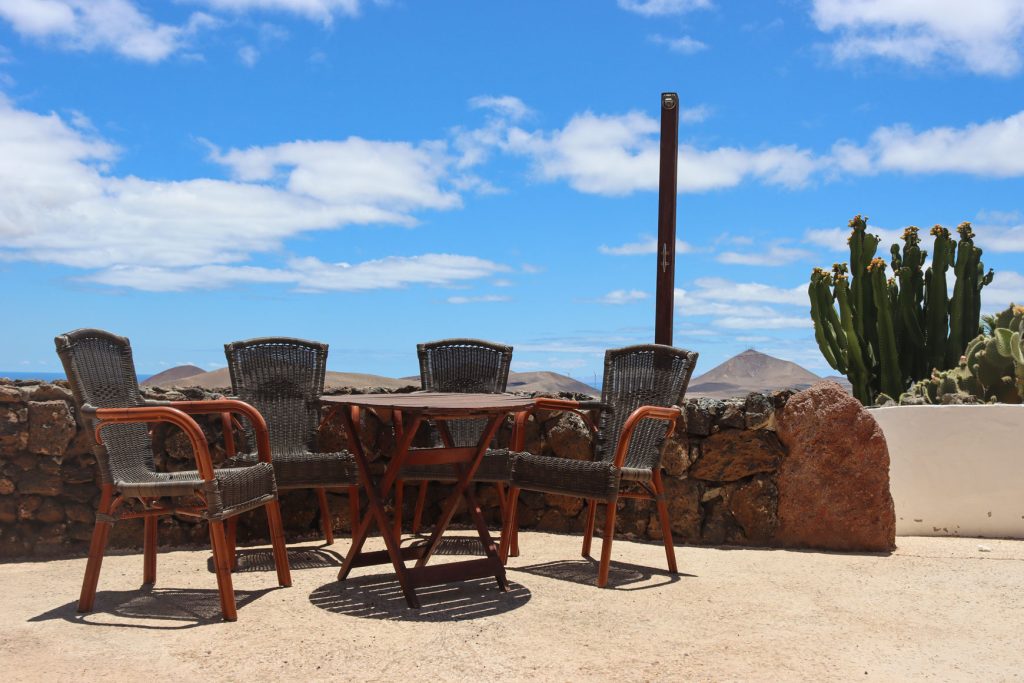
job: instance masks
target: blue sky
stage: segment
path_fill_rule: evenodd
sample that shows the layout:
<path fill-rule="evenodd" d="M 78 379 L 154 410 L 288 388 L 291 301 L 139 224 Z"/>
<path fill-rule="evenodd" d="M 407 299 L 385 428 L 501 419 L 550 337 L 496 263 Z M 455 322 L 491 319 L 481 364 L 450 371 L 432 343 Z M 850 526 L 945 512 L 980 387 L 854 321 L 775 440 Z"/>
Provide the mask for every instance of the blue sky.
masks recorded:
<path fill-rule="evenodd" d="M 845 259 L 846 221 L 860 212 L 887 238 L 906 227 L 972 221 L 997 280 L 984 293 L 987 310 L 1024 300 L 1024 8 L 1020 0 L 747 0 L 521 0 L 513 3 L 340 0 L 0 0 L 0 277 L 6 332 L 0 339 L 0 370 L 57 371 L 52 337 L 79 326 L 102 327 L 129 336 L 142 374 L 183 363 L 222 367 L 224 341 L 265 335 L 294 335 L 331 343 L 331 369 L 394 375 L 416 374 L 415 342 L 452 336 L 486 337 L 515 345 L 514 370 L 551 369 L 592 381 L 607 348 L 653 338 L 659 93 L 677 90 L 682 104 L 675 344 L 701 352 L 700 373 L 749 346 L 827 373 L 813 340 L 804 290 L 811 267 Z"/>

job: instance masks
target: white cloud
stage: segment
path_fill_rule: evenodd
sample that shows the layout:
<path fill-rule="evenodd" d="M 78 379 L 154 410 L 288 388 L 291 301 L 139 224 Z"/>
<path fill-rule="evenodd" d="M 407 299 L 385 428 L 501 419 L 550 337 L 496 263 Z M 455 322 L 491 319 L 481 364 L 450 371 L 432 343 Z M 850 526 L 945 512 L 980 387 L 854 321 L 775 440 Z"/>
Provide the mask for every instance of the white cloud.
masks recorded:
<path fill-rule="evenodd" d="M 491 303 L 496 302 L 506 302 L 511 300 L 509 296 L 495 295 L 482 295 L 480 296 L 454 296 L 448 297 L 446 301 L 451 304 Z"/>
<path fill-rule="evenodd" d="M 458 194 L 441 186 L 448 177 L 451 160 L 447 155 L 444 143 L 434 142 L 415 144 L 404 142 L 383 142 L 351 137 L 341 141 L 299 141 L 272 146 L 230 150 L 223 153 L 213 147 L 210 159 L 230 167 L 236 179 L 248 182 L 266 182 L 281 179 L 290 193 L 335 205 L 359 207 L 390 222 L 411 222 L 404 213 L 415 208 L 448 209 L 460 207 L 461 200 Z"/>
<path fill-rule="evenodd" d="M 705 104 L 701 104 L 690 108 L 680 108 L 680 122 L 686 124 L 691 124 L 700 123 L 708 119 L 713 112 L 712 108 Z"/>
<path fill-rule="evenodd" d="M 158 23 L 144 14 L 129 0 L 0 0 L 0 18 L 10 22 L 16 32 L 24 36 L 40 40 L 52 40 L 64 49 L 90 51 L 103 48 L 114 51 L 128 58 L 149 62 L 159 62 L 184 46 L 199 29 L 213 27 L 218 22 L 208 15 L 200 12 L 192 14 L 187 23 L 181 26 Z"/>
<path fill-rule="evenodd" d="M 699 289 L 701 298 L 709 300 L 730 301 L 736 301 L 804 306 L 808 304 L 807 286 L 803 283 L 792 288 L 781 288 L 756 282 L 744 283 L 736 282 L 721 278 L 699 278 L 694 282 Z"/>
<path fill-rule="evenodd" d="M 613 305 L 622 305 L 646 299 L 650 296 L 646 292 L 638 290 L 614 290 L 597 299 L 598 303 Z"/>
<path fill-rule="evenodd" d="M 477 96 L 470 99 L 469 103 L 472 108 L 489 110 L 511 121 L 516 121 L 524 118 L 534 113 L 519 97 L 507 96 Z"/>
<path fill-rule="evenodd" d="M 241 13 L 253 11 L 273 11 L 293 13 L 310 19 L 320 21 L 327 25 L 331 24 L 334 16 L 338 14 L 352 17 L 359 16 L 361 0 L 189 0 L 194 3 L 201 4 L 216 10 L 229 11 Z"/>
<path fill-rule="evenodd" d="M 707 9 L 713 6 L 711 0 L 618 0 L 619 7 L 625 10 L 637 13 L 648 17 L 665 15 L 680 14 L 699 9 Z"/>
<path fill-rule="evenodd" d="M 836 227 L 832 228 L 806 230 L 804 234 L 804 242 L 835 252 L 848 252 L 848 240 L 851 231 L 849 227 L 844 228 Z M 880 239 L 878 250 L 880 256 L 887 258 L 888 250 L 893 243 L 898 243 L 904 230 L 882 228 L 869 224 L 867 228 L 868 233 L 877 235 Z"/>
<path fill-rule="evenodd" d="M 343 141 L 301 142 L 211 154 L 236 172 L 235 181 L 204 178 L 167 182 L 112 174 L 108 168 L 117 156 L 117 147 L 85 130 L 73 128 L 56 114 L 43 115 L 18 109 L 0 94 L 0 258 L 55 263 L 96 272 L 95 282 L 161 290 L 251 282 L 278 282 L 309 290 L 324 289 L 348 290 L 419 283 L 435 284 L 494 275 L 505 268 L 473 257 L 441 254 L 376 260 L 354 265 L 321 263 L 315 259 L 293 261 L 284 269 L 254 267 L 246 263 L 256 254 L 279 251 L 286 239 L 314 230 L 336 229 L 349 224 L 381 223 L 413 226 L 416 211 L 458 208 L 461 197 L 449 189 L 451 161 L 438 143 L 375 142 L 353 137 Z"/>
<path fill-rule="evenodd" d="M 640 111 L 617 116 L 602 116 L 587 112 L 574 116 L 561 130 L 529 132 L 516 128 L 509 129 L 505 150 L 531 157 L 538 176 L 546 180 L 564 180 L 580 192 L 616 196 L 628 195 L 636 191 L 657 189 L 659 178 L 659 123 Z M 726 147 L 705 151 L 681 144 L 678 187 L 683 192 L 697 192 L 736 186 L 748 178 L 793 188 L 803 186 L 820 164 L 809 151 L 792 146 L 769 147 L 756 150 Z"/>
<path fill-rule="evenodd" d="M 910 173 L 936 173 L 943 172 L 964 173 L 988 177 L 1018 177 L 1024 174 L 1024 110 L 1008 117 L 979 124 L 970 124 L 963 128 L 938 127 L 916 133 L 907 124 L 879 128 L 872 134 L 869 144 L 860 151 L 867 154 L 870 161 L 865 167 L 847 166 L 845 170 L 864 173 L 879 170 L 900 171 Z"/>
<path fill-rule="evenodd" d="M 656 237 L 649 235 L 642 235 L 637 242 L 627 243 L 613 247 L 605 245 L 599 245 L 599 252 L 603 254 L 621 256 L 653 254 L 657 253 L 658 241 Z M 681 240 L 676 239 L 676 254 L 691 253 L 694 249 L 691 245 Z"/>
<path fill-rule="evenodd" d="M 1024 275 L 1014 271 L 996 270 L 992 283 L 982 289 L 983 312 L 994 312 L 1004 310 L 1011 302 L 1020 305 L 1024 305 Z"/>
<path fill-rule="evenodd" d="M 504 266 L 480 258 L 447 254 L 426 254 L 412 257 L 389 257 L 357 263 L 327 263 L 313 257 L 299 258 L 288 261 L 286 268 L 212 265 L 186 268 L 169 268 L 149 266 L 114 266 L 83 279 L 113 286 L 128 287 L 145 291 L 174 291 L 219 288 L 240 284 L 289 284 L 297 291 L 312 292 L 341 291 L 358 291 L 401 288 L 413 284 L 449 285 L 456 282 L 481 278 L 507 270 Z"/>
<path fill-rule="evenodd" d="M 1021 69 L 1021 49 L 1024 44 L 1024 4 L 1018 0 L 842 0 L 813 0 L 812 17 L 820 31 L 840 33 L 830 49 L 839 61 L 875 56 L 897 60 L 916 66 L 928 65 L 941 60 L 949 60 L 977 73 L 1009 76 Z"/>
<path fill-rule="evenodd" d="M 669 38 L 659 35 L 655 35 L 651 37 L 651 41 L 657 44 L 667 46 L 671 51 L 688 55 L 697 53 L 707 49 L 707 44 L 690 36 L 684 36 L 676 38 Z"/>
<path fill-rule="evenodd" d="M 686 317 L 697 316 L 710 317 L 713 325 L 725 329 L 739 329 L 753 332 L 766 329 L 803 329 L 811 326 L 810 315 L 779 311 L 775 305 L 810 307 L 807 303 L 806 285 L 799 285 L 791 289 L 780 288 L 760 283 L 740 283 L 720 278 L 701 278 L 695 281 L 696 290 L 675 289 L 675 304 L 679 314 Z"/>
<path fill-rule="evenodd" d="M 260 52 L 254 47 L 250 45 L 245 45 L 238 50 L 239 59 L 241 60 L 244 65 L 251 68 L 257 63 L 260 57 Z"/>
<path fill-rule="evenodd" d="M 776 267 L 788 265 L 794 262 L 812 257 L 812 253 L 802 249 L 791 247 L 785 247 L 777 244 L 769 246 L 767 250 L 763 249 L 751 252 L 744 252 L 726 251 L 717 255 L 716 260 L 721 263 L 735 265 L 762 266 Z"/>

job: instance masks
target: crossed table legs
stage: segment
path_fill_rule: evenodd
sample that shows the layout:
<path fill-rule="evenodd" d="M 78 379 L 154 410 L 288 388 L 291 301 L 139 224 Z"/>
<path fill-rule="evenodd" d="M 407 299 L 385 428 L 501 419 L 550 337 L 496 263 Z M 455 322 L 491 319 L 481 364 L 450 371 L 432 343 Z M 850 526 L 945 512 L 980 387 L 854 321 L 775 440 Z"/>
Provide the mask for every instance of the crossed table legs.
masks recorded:
<path fill-rule="evenodd" d="M 358 406 L 351 406 L 350 410 L 339 408 L 348 437 L 350 451 L 356 460 L 361 483 L 368 499 L 368 512 L 353 530 L 351 546 L 337 578 L 345 581 L 353 567 L 376 565 L 391 562 L 408 605 L 415 608 L 421 607 L 415 588 L 490 576 L 494 576 L 501 591 L 507 591 L 505 572 L 495 544 L 489 533 L 479 504 L 470 483 L 504 417 L 504 412 L 487 415 L 488 423 L 477 446 L 468 448 L 451 447 L 410 450 L 413 439 L 425 417 L 414 413 L 407 419 L 395 414 L 397 441 L 394 454 L 378 486 L 374 485 L 358 432 Z M 459 474 L 454 490 L 445 503 L 434 530 L 426 544 L 401 548 L 400 533 L 385 512 L 382 501 L 390 494 L 403 464 L 451 464 Z M 456 510 L 460 497 L 465 497 L 486 554 L 484 558 L 427 566 Z M 367 552 L 362 550 L 371 522 L 375 523 L 385 542 L 386 550 Z M 415 567 L 406 567 L 405 560 L 416 559 Z"/>

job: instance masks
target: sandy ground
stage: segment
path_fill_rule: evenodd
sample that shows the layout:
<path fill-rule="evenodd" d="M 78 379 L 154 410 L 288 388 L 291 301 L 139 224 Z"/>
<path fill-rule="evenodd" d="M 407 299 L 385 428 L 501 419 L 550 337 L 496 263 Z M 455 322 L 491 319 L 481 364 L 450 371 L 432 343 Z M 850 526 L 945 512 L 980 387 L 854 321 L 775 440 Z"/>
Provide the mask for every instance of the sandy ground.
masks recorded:
<path fill-rule="evenodd" d="M 141 592 L 142 555 L 109 556 L 104 563 L 95 613 L 78 616 L 74 607 L 85 563 L 83 559 L 0 565 L 0 676 L 3 680 L 134 679 L 278 680 L 613 680 L 1021 680 L 1024 676 L 1024 541 L 900 537 L 898 552 L 888 556 L 741 549 L 677 548 L 682 575 L 667 575 L 661 546 L 617 541 L 609 590 L 594 587 L 595 565 L 579 556 L 579 537 L 524 532 L 521 557 L 510 560 L 511 592 L 500 594 L 492 580 L 421 590 L 422 610 L 407 609 L 395 581 L 379 567 L 356 569 L 345 583 L 335 581 L 340 552 L 347 550 L 347 538 L 328 548 L 312 545 L 291 548 L 294 586 L 278 590 L 266 551 L 246 549 L 235 582 L 239 605 L 238 623 L 220 623 L 214 578 L 205 551 L 162 552 L 156 589 Z"/>

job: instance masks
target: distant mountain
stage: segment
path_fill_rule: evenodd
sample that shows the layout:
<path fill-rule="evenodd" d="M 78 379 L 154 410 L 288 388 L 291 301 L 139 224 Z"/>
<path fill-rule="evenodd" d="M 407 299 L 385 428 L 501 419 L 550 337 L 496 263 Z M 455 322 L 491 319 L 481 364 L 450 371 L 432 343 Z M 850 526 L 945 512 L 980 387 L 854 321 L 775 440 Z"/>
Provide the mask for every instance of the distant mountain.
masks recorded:
<path fill-rule="evenodd" d="M 170 382 L 176 382 L 186 378 L 205 373 L 202 368 L 192 365 L 181 365 L 169 369 L 156 374 L 141 382 L 142 386 L 161 386 L 165 383 Z"/>
<path fill-rule="evenodd" d="M 588 385 L 558 373 L 545 371 L 535 372 L 510 372 L 507 387 L 509 391 L 536 393 L 556 393 L 563 392 L 584 394 L 596 397 L 600 396 L 600 391 Z"/>
<path fill-rule="evenodd" d="M 413 382 L 368 374 L 327 371 L 325 381 L 325 389 L 380 387 L 395 389 L 411 386 L 418 386 L 418 379 Z M 205 373 L 197 367 L 198 373 L 188 374 L 159 381 L 157 375 L 144 383 L 150 386 L 158 386 L 162 388 L 183 387 L 200 387 L 206 389 L 227 389 L 231 385 L 229 372 L 226 367 Z M 162 375 L 171 373 L 180 368 L 173 368 L 160 374 Z M 182 369 L 195 366 L 180 366 Z"/>
<path fill-rule="evenodd" d="M 824 379 L 792 362 L 773 357 L 753 350 L 746 350 L 691 381 L 687 396 L 703 396 L 713 398 L 727 398 L 746 395 L 751 392 L 760 392 L 784 389 L 805 389 Z M 827 379 L 838 382 L 849 391 L 849 385 L 843 377 L 828 377 Z"/>
<path fill-rule="evenodd" d="M 556 393 L 566 392 L 600 396 L 600 391 L 564 375 L 552 372 L 529 372 L 519 373 L 511 372 L 509 376 L 508 391 Z M 225 389 L 230 387 L 230 377 L 227 367 L 207 372 L 195 366 L 187 365 L 169 369 L 143 382 L 145 386 L 157 386 L 163 388 L 196 386 L 207 389 Z M 348 388 L 384 387 L 394 389 L 412 386 L 419 388 L 419 376 L 395 379 L 371 374 L 338 372 L 328 371 L 325 380 L 325 389 Z"/>

